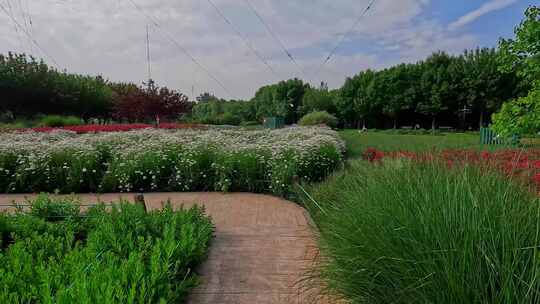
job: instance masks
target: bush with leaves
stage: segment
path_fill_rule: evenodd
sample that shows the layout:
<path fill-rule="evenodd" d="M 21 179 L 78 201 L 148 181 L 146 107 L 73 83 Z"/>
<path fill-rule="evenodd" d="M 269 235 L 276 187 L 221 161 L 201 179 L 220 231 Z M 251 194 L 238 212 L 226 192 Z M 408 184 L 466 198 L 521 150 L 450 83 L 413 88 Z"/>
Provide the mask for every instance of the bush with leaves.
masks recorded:
<path fill-rule="evenodd" d="M 319 112 L 313 112 L 306 115 L 301 118 L 298 123 L 303 126 L 324 125 L 331 127 L 336 127 L 338 123 L 338 119 L 334 116 L 325 111 L 321 111 Z"/>
<path fill-rule="evenodd" d="M 162 210 L 146 213 L 141 206 L 124 203 L 110 207 L 99 205 L 80 215 L 76 201 L 59 200 L 41 196 L 33 203 L 30 212 L 20 212 L 13 215 L 0 214 L 0 286 L 0 303 L 77 303 L 81 301 L 91 303 L 178 303 L 183 301 L 188 293 L 199 281 L 192 269 L 205 259 L 213 231 L 212 224 L 199 207 L 174 211 L 169 204 Z"/>

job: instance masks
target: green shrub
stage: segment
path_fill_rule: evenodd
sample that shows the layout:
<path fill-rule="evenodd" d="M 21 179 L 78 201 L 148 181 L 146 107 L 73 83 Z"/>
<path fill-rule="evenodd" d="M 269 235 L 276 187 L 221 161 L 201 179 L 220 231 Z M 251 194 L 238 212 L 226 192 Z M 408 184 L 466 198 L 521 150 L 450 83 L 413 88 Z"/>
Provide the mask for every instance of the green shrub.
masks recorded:
<path fill-rule="evenodd" d="M 51 127 L 61 127 L 65 126 L 80 125 L 85 123 L 79 118 L 72 116 L 49 115 L 48 115 L 43 117 L 40 121 L 40 125 L 42 126 Z"/>
<path fill-rule="evenodd" d="M 326 125 L 333 128 L 337 126 L 338 122 L 337 118 L 334 116 L 325 111 L 322 111 L 318 112 L 313 112 L 306 115 L 301 118 L 298 123 L 303 126 L 322 125 Z"/>
<path fill-rule="evenodd" d="M 329 292 L 338 292 L 353 303 L 540 303 L 540 266 L 538 256 L 538 242 L 540 214 L 539 201 L 533 194 L 497 175 L 471 168 L 447 169 L 445 165 L 431 164 L 415 165 L 403 160 L 374 165 L 359 161 L 353 162 L 349 168 L 322 184 L 309 187 L 303 199 L 320 231 L 321 265 L 318 274 L 326 279 Z"/>
<path fill-rule="evenodd" d="M 199 281 L 192 269 L 205 259 L 213 229 L 210 221 L 199 207 L 174 211 L 170 205 L 159 211 L 145 212 L 142 207 L 123 203 L 110 207 L 102 205 L 91 208 L 83 217 L 73 213 L 73 207 L 66 202 L 56 202 L 41 196 L 28 213 L 18 213 L 14 215 L 0 214 L 0 286 L 0 303 L 7 303 L 124 303 L 178 303 L 183 301 L 188 293 Z M 71 216 L 51 221 L 53 215 Z"/>

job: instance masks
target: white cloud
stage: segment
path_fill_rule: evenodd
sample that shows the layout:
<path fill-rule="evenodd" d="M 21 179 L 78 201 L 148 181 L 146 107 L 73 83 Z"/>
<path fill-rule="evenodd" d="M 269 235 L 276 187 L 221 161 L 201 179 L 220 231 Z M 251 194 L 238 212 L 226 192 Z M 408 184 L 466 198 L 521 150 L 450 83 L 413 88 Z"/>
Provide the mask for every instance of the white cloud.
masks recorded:
<path fill-rule="evenodd" d="M 333 88 L 341 85 L 345 75 L 352 75 L 366 68 L 381 68 L 397 62 L 418 60 L 435 50 L 459 51 L 476 43 L 472 35 L 451 33 L 436 20 L 426 19 L 424 15 L 430 0 L 378 0 L 346 42 L 348 47 L 340 49 L 335 58 L 318 73 L 320 64 L 343 31 L 347 30 L 367 5 L 370 0 L 345 0 L 335 1 L 323 0 L 301 1 L 279 0 L 250 0 L 262 16 L 291 52 L 314 83 L 326 78 Z M 279 80 L 259 61 L 206 1 L 134 0 L 147 13 L 156 17 L 162 28 L 168 32 L 232 92 L 230 97 L 157 29 L 151 26 L 152 75 L 158 83 L 179 89 L 191 96 L 192 86 L 196 94 L 209 90 L 222 97 L 251 98 L 258 87 Z M 65 0 L 19 1 L 9 0 L 12 4 L 22 2 L 25 8 L 28 3 L 29 11 L 13 5 L 13 16 L 23 24 L 23 15 L 31 14 L 33 26 L 28 28 L 38 42 L 68 71 L 87 74 L 100 74 L 114 81 L 131 81 L 139 83 L 146 79 L 145 28 L 148 21 L 126 0 L 69 1 Z M 234 24 L 253 44 L 283 79 L 301 75 L 242 0 L 212 0 Z M 44 57 L 34 48 L 29 48 L 27 39 L 16 34 L 9 18 L 0 11 L 0 53 L 11 51 L 34 53 L 37 57 Z"/>
<path fill-rule="evenodd" d="M 455 21 L 450 24 L 449 27 L 450 30 L 455 30 L 464 26 L 491 12 L 499 10 L 507 7 L 519 1 L 517 0 L 492 0 L 485 3 L 479 8 L 468 13 L 462 16 Z"/>

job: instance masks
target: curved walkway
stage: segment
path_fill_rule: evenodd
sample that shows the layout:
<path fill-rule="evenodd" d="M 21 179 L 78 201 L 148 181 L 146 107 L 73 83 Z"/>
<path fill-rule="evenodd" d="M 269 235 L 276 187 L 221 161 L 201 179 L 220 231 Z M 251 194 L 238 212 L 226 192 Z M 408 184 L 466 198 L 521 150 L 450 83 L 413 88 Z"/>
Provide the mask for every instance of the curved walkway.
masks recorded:
<path fill-rule="evenodd" d="M 294 203 L 278 198 L 265 195 L 242 193 L 223 194 L 219 193 L 150 193 L 145 195 L 146 206 L 150 209 L 160 208 L 163 202 L 169 200 L 175 206 L 184 205 L 188 207 L 194 204 L 204 205 L 207 213 L 212 219 L 216 227 L 215 238 L 211 246 L 208 259 L 198 271 L 202 278 L 202 284 L 192 292 L 188 303 L 206 304 L 213 303 L 231 304 L 250 303 L 267 304 L 329 303 L 317 296 L 316 291 L 304 279 L 317 256 L 318 250 L 314 240 L 309 218 L 304 209 Z M 83 203 L 107 202 L 116 201 L 120 198 L 133 201 L 134 194 L 105 194 L 97 195 L 85 194 L 78 195 Z M 31 195 L 0 195 L 0 206 L 14 202 L 24 202 L 26 197 L 31 198 Z"/>

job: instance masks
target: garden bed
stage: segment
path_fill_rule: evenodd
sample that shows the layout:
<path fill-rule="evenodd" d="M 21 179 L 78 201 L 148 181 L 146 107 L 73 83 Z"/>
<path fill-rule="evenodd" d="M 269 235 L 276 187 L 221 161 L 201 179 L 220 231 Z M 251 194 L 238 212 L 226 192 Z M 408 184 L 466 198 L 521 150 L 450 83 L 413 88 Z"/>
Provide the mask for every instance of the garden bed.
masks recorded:
<path fill-rule="evenodd" d="M 240 191 L 286 195 L 291 192 L 293 181 L 321 181 L 341 164 L 344 145 L 335 131 L 324 127 L 305 128 L 299 127 L 276 130 L 246 131 L 210 129 L 206 130 L 186 129 L 177 130 L 147 129 L 117 133 L 78 134 L 69 131 L 0 133 L 0 192 L 16 193 L 51 192 L 69 193 L 100 192 L 167 191 Z"/>
<path fill-rule="evenodd" d="M 0 214 L 0 291 L 1 303 L 119 303 L 177 303 L 183 300 L 190 290 L 199 283 L 193 269 L 205 259 L 213 231 L 212 224 L 199 207 L 174 211 L 168 204 L 163 210 L 146 213 L 140 205 L 121 204 L 111 206 L 99 205 L 81 213 L 76 202 L 40 196 L 28 211 L 11 214 Z"/>

